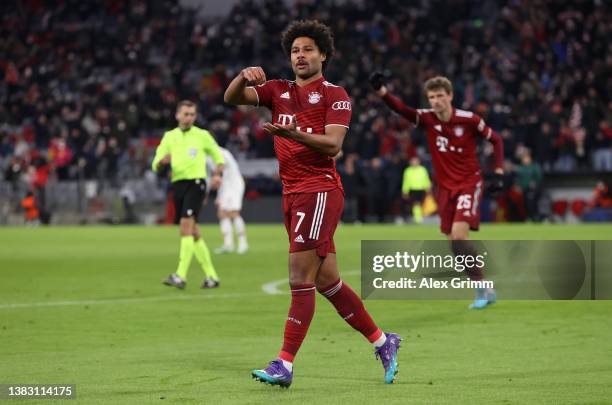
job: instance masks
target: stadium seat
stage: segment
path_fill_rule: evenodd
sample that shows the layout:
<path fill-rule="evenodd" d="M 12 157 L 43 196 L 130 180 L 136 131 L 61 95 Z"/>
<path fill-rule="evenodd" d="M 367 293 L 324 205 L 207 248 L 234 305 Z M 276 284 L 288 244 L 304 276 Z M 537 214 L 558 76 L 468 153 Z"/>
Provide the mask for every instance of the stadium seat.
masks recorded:
<path fill-rule="evenodd" d="M 577 199 L 572 202 L 571 206 L 571 210 L 573 214 L 579 217 L 582 216 L 587 205 L 586 201 L 585 201 L 581 199 Z"/>
<path fill-rule="evenodd" d="M 558 216 L 563 218 L 565 215 L 567 211 L 568 207 L 568 201 L 566 200 L 556 200 L 558 201 L 553 201 L 552 206 L 552 211 L 554 215 Z"/>

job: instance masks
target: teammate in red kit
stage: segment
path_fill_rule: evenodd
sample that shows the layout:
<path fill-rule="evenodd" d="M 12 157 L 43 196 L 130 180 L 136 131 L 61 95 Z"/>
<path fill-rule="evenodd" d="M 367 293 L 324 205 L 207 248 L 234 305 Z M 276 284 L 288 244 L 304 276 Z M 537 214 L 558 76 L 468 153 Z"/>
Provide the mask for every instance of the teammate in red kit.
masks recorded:
<path fill-rule="evenodd" d="M 480 222 L 480 206 L 483 190 L 481 169 L 477 154 L 477 142 L 479 138 L 488 140 L 494 146 L 495 166 L 495 178 L 490 190 L 501 189 L 503 182 L 503 141 L 477 114 L 452 107 L 453 91 L 452 84 L 448 78 L 438 76 L 425 81 L 424 87 L 431 109 L 414 109 L 405 105 L 386 88 L 383 73 L 375 72 L 370 77 L 370 82 L 377 93 L 391 109 L 404 117 L 416 126 L 422 127 L 426 132 L 437 184 L 436 198 L 439 208 L 441 223 L 441 230 L 451 242 L 453 250 L 456 254 L 473 254 L 473 247 L 470 243 L 460 242 L 468 239 L 469 230 L 478 231 Z M 476 299 L 469 308 L 482 309 L 496 301 L 495 291 L 491 289 L 476 289 Z M 483 280 L 482 269 L 475 266 L 467 271 L 471 280 Z"/>
<path fill-rule="evenodd" d="M 332 33 L 328 27 L 316 21 L 297 21 L 292 23 L 282 35 L 282 46 L 295 74 L 295 80 L 267 80 L 262 67 L 249 67 L 244 69 L 232 80 L 224 95 L 224 102 L 235 105 L 251 105 L 268 107 L 272 113 L 272 122 L 264 124 L 264 128 L 273 135 L 276 154 L 278 158 L 283 189 L 283 208 L 285 225 L 289 238 L 289 280 L 292 298 L 284 334 L 284 342 L 278 357 L 266 369 L 252 370 L 252 376 L 259 381 L 287 387 L 292 383 L 294 359 L 306 334 L 315 311 L 315 289 L 327 298 L 346 321 L 373 343 L 385 369 L 385 383 L 393 383 L 397 370 L 397 353 L 401 338 L 396 334 L 382 332 L 372 320 L 358 295 L 340 279 L 333 237 L 343 209 L 344 194 L 340 177 L 336 170 L 334 157 L 339 153 L 351 120 L 351 101 L 344 88 L 327 82 L 321 73 L 334 53 Z"/>

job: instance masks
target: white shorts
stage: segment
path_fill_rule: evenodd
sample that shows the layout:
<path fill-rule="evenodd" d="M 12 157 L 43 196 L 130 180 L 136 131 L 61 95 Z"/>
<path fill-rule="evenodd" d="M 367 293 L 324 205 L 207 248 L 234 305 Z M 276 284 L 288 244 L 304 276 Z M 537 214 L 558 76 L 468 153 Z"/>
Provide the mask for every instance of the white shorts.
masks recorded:
<path fill-rule="evenodd" d="M 218 199 L 219 201 L 219 209 L 226 211 L 240 211 L 242 208 L 242 203 L 245 189 L 244 184 L 237 184 L 227 187 L 219 193 Z"/>

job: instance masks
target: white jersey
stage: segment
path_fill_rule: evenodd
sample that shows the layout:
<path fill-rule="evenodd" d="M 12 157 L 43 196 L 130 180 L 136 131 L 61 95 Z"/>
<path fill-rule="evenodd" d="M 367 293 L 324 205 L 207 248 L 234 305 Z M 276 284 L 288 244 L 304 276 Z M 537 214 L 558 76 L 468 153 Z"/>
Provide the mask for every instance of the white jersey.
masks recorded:
<path fill-rule="evenodd" d="M 240 172 L 239 165 L 229 150 L 222 147 L 219 148 L 225 161 L 222 182 L 218 192 L 218 197 L 221 209 L 232 211 L 241 211 L 242 203 L 245 187 L 244 180 Z"/>
<path fill-rule="evenodd" d="M 233 155 L 226 149 L 220 146 L 221 153 L 225 161 L 222 182 L 219 192 L 230 192 L 231 188 L 242 185 L 244 188 L 244 180 L 240 172 L 239 166 Z M 223 190 L 226 188 L 230 189 L 230 190 Z"/>

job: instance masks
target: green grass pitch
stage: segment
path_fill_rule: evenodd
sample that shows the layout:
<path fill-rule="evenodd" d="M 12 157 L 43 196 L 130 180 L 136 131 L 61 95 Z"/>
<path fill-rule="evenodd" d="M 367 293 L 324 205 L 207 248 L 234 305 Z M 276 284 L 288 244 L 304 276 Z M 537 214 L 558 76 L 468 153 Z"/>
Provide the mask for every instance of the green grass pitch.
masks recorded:
<path fill-rule="evenodd" d="M 382 367 L 365 339 L 341 320 L 326 299 L 317 296 L 317 309 L 311 328 L 296 359 L 293 386 L 287 391 L 252 381 L 249 370 L 265 366 L 278 353 L 289 302 L 286 283 L 279 281 L 279 288 L 284 294 L 270 295 L 261 288 L 264 284 L 287 278 L 287 241 L 283 225 L 248 226 L 251 251 L 246 255 L 213 256 L 222 280 L 221 289 L 199 290 L 203 275 L 193 260 L 186 291 L 163 286 L 160 281 L 175 269 L 178 247 L 176 227 L 0 228 L 0 384 L 77 384 L 77 400 L 58 403 L 107 404 L 245 404 L 283 403 L 418 404 L 430 403 L 465 404 L 612 404 L 612 301 L 501 301 L 486 311 L 468 311 L 468 301 L 365 301 L 374 319 L 384 330 L 398 332 L 405 338 L 399 356 L 400 371 L 395 385 L 384 385 Z M 340 227 L 335 236 L 342 277 L 358 290 L 359 286 L 360 239 L 441 239 L 436 226 L 345 226 Z M 485 225 L 476 236 L 482 239 L 608 239 L 612 234 L 612 225 L 591 226 L 515 225 Z M 222 242 L 216 225 L 208 225 L 202 228 L 211 249 Z"/>

